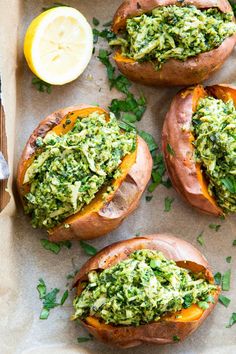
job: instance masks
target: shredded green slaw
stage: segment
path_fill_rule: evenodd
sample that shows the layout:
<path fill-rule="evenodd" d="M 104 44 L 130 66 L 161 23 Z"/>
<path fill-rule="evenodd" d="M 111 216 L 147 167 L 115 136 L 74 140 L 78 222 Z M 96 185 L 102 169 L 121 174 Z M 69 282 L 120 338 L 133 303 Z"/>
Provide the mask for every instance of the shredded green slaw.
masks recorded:
<path fill-rule="evenodd" d="M 236 212 L 236 110 L 232 98 L 226 102 L 212 97 L 207 97 L 199 100 L 197 108 L 192 120 L 193 124 L 193 133 L 196 139 L 193 143 L 195 147 L 195 155 L 196 161 L 200 163 L 205 174 L 209 182 L 208 186 L 208 190 L 211 196 L 216 197 L 217 203 L 226 213 L 231 212 Z"/>
<path fill-rule="evenodd" d="M 25 212 L 31 215 L 33 227 L 39 227 L 52 228 L 61 222 L 67 217 L 76 213 L 92 201 L 96 194 L 103 186 L 107 185 L 107 193 L 111 188 L 111 181 L 119 176 L 119 166 L 123 157 L 135 150 L 136 146 L 136 131 L 122 132 L 114 115 L 110 113 L 110 120 L 106 121 L 105 115 L 95 112 L 84 118 L 78 118 L 72 130 L 63 135 L 59 136 L 52 132 L 48 133 L 44 139 L 38 137 L 37 144 L 39 147 L 39 154 L 25 173 L 24 183 L 30 183 L 30 192 L 25 195 L 25 201 L 26 203 Z"/>
<path fill-rule="evenodd" d="M 213 302 L 214 300 L 212 295 L 216 287 L 203 278 L 203 274 L 193 274 L 188 270 L 178 267 L 174 261 L 166 259 L 161 252 L 146 249 L 142 249 L 131 254 L 128 259 L 120 262 L 114 266 L 101 272 L 97 271 L 91 271 L 88 275 L 88 282 L 84 284 L 85 288 L 79 296 L 75 298 L 74 303 L 75 313 L 72 319 L 83 319 L 89 316 L 94 316 L 108 323 L 119 325 L 134 325 L 136 326 L 153 321 L 158 321 L 163 315 L 181 310 L 183 308 L 187 308 L 196 303 L 204 309 L 208 308 L 209 302 Z"/>
<path fill-rule="evenodd" d="M 236 33 L 236 25 L 233 21 L 233 12 L 223 13 L 216 8 L 205 9 L 203 10 L 198 9 L 194 6 L 174 6 L 158 7 L 149 13 L 144 14 L 127 20 L 126 30 L 125 34 L 117 39 L 111 41 L 109 45 L 116 45 L 121 46 L 121 50 L 123 55 L 136 61 L 154 61 L 157 69 L 160 69 L 168 59 L 172 58 L 184 61 L 188 58 L 211 50 L 220 46 L 225 39 Z"/>

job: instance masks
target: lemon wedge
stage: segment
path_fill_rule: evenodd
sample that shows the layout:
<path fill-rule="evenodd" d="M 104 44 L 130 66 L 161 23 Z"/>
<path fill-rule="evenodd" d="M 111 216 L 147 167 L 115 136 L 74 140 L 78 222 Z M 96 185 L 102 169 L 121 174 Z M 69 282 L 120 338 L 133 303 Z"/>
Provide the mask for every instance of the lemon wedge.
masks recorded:
<path fill-rule="evenodd" d="M 84 16 L 77 10 L 73 8 L 64 6 L 50 9 L 44 12 L 33 20 L 27 30 L 24 42 L 24 54 L 27 62 L 30 68 L 35 75 L 47 83 L 54 85 L 62 85 L 72 81 L 82 74 L 91 59 L 93 48 L 93 35 L 91 27 Z"/>

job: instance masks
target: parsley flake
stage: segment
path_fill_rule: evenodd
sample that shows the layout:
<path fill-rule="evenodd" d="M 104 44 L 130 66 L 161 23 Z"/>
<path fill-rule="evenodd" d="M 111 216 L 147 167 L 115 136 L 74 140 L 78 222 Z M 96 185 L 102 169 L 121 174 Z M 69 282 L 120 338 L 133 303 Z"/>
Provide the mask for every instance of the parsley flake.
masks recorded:
<path fill-rule="evenodd" d="M 42 239 L 40 240 L 42 247 L 43 245 L 44 249 L 48 250 L 56 254 L 58 254 L 64 246 L 69 249 L 71 248 L 72 244 L 71 242 L 67 240 L 68 241 L 63 241 L 58 243 L 52 242 L 46 239 Z"/>
<path fill-rule="evenodd" d="M 113 20 L 109 21 L 103 24 L 103 27 L 111 27 L 113 21 L 111 21 Z"/>
<path fill-rule="evenodd" d="M 45 11 L 46 11 L 53 8 L 60 7 L 64 6 L 69 7 L 69 5 L 58 2 L 54 2 L 53 5 L 47 7 L 43 7 L 42 10 Z"/>
<path fill-rule="evenodd" d="M 219 295 L 219 301 L 226 307 L 228 307 L 231 301 L 229 298 L 223 295 Z"/>
<path fill-rule="evenodd" d="M 32 79 L 32 83 L 39 92 L 47 92 L 49 95 L 52 91 L 52 85 L 44 81 L 37 77 L 35 77 Z"/>
<path fill-rule="evenodd" d="M 146 196 L 146 201 L 149 202 L 152 200 L 153 196 Z"/>
<path fill-rule="evenodd" d="M 203 230 L 197 237 L 197 242 L 202 246 L 204 246 L 205 242 L 203 236 Z"/>
<path fill-rule="evenodd" d="M 60 290 L 57 288 L 52 289 L 50 292 L 47 292 L 46 284 L 42 278 L 39 279 L 39 283 L 37 286 L 37 290 L 39 294 L 39 299 L 42 301 L 43 307 L 41 311 L 39 319 L 40 318 L 41 320 L 45 320 L 49 317 L 50 311 L 50 310 L 56 307 L 61 305 L 62 306 L 66 300 L 68 296 L 68 290 L 65 291 L 61 299 L 60 303 L 57 302 L 57 296 Z"/>
<path fill-rule="evenodd" d="M 111 53 L 104 49 L 100 49 L 99 52 L 98 59 L 106 66 L 108 78 L 110 85 L 110 90 L 114 87 L 120 92 L 124 93 L 126 96 L 126 98 L 122 100 L 118 99 L 113 99 L 109 108 L 116 116 L 117 118 L 121 118 L 127 123 L 134 123 L 140 120 L 146 109 L 146 99 L 142 96 L 137 99 L 134 96 L 129 90 L 131 83 L 126 77 L 120 74 L 116 75 L 115 68 L 110 61 L 110 55 Z M 131 115 L 125 115 L 121 117 L 122 112 L 128 113 Z"/>
<path fill-rule="evenodd" d="M 93 17 L 93 21 L 92 19 L 93 23 L 94 24 L 92 25 L 97 26 L 101 23 L 100 22 L 97 18 Z"/>
<path fill-rule="evenodd" d="M 153 192 L 156 188 L 157 186 L 161 184 L 165 186 L 166 188 L 170 188 L 171 187 L 171 183 L 169 179 L 169 178 L 165 180 L 164 177 L 166 170 L 164 162 L 163 156 L 161 153 L 157 153 L 157 152 L 153 150 L 151 152 L 153 160 L 152 180 L 152 182 L 148 189 L 149 192 Z"/>
<path fill-rule="evenodd" d="M 150 151 L 151 152 L 157 149 L 158 147 L 152 135 L 147 132 L 146 132 L 142 130 L 140 130 L 139 133 L 140 136 L 144 139 L 148 146 Z"/>
<path fill-rule="evenodd" d="M 175 342 L 179 342 L 180 340 L 179 336 L 175 335 L 173 337 L 173 341 Z"/>
<path fill-rule="evenodd" d="M 222 278 L 222 274 L 219 272 L 217 272 L 214 276 L 215 283 L 216 285 L 220 285 L 221 283 Z"/>
<path fill-rule="evenodd" d="M 68 290 L 67 289 L 62 296 L 60 303 L 61 306 L 64 304 L 67 299 L 69 294 Z"/>
<path fill-rule="evenodd" d="M 225 291 L 229 291 L 230 289 L 231 272 L 231 270 L 227 270 L 222 277 L 222 290 Z"/>
<path fill-rule="evenodd" d="M 80 243 L 81 248 L 83 249 L 86 254 L 90 256 L 94 256 L 97 252 L 96 248 L 95 248 L 87 243 L 81 240 Z"/>
<path fill-rule="evenodd" d="M 78 337 L 77 340 L 78 343 L 82 343 L 87 342 L 93 339 L 92 335 L 87 336 L 89 337 Z"/>
<path fill-rule="evenodd" d="M 233 326 L 236 322 L 236 313 L 232 313 L 232 314 L 229 321 L 228 326 L 227 324 L 226 328 L 229 328 Z"/>
<path fill-rule="evenodd" d="M 209 224 L 209 228 L 217 232 L 218 232 L 221 226 L 222 225 L 211 223 L 213 224 Z"/>
<path fill-rule="evenodd" d="M 165 206 L 164 210 L 165 212 L 169 212 L 171 210 L 172 204 L 174 200 L 174 198 L 166 197 L 165 200 Z"/>

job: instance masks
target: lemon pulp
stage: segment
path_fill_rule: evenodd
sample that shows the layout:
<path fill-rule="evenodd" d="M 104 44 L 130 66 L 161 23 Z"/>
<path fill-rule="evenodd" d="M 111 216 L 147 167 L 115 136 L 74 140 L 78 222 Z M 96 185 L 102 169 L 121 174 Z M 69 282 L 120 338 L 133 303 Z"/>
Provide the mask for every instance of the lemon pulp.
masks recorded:
<path fill-rule="evenodd" d="M 91 27 L 84 16 L 76 9 L 69 7 L 58 7 L 46 11 L 34 19 L 31 23 L 26 33 L 24 44 L 24 53 L 28 64 L 33 73 L 41 79 L 51 84 L 60 85 L 70 82 L 77 78 L 86 68 L 91 58 L 93 47 L 93 36 Z"/>

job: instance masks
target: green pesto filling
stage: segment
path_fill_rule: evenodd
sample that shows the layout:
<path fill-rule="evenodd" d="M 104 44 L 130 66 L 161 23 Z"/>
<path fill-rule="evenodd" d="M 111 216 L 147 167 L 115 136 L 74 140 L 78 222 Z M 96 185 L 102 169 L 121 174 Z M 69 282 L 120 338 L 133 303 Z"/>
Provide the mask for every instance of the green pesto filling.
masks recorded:
<path fill-rule="evenodd" d="M 193 133 L 195 137 L 194 145 L 196 161 L 200 163 L 205 174 L 209 181 L 208 189 L 210 194 L 216 198 L 218 204 L 226 212 L 236 212 L 236 110 L 231 99 L 226 103 L 221 100 L 212 97 L 208 97 L 199 100 L 196 112 L 193 116 Z"/>
<path fill-rule="evenodd" d="M 124 36 L 110 42 L 111 45 L 121 45 L 121 50 L 123 55 L 136 61 L 154 61 L 157 69 L 160 69 L 163 63 L 172 58 L 184 61 L 188 58 L 211 50 L 220 46 L 223 41 L 228 37 L 236 33 L 236 25 L 233 21 L 233 12 L 223 13 L 216 8 L 212 8 L 202 11 L 193 6 L 177 6 L 159 7 L 148 13 L 127 20 L 126 31 Z"/>
<path fill-rule="evenodd" d="M 208 308 L 210 302 L 214 301 L 212 294 L 216 288 L 214 285 L 210 284 L 204 279 L 202 274 L 193 274 L 188 270 L 178 267 L 174 261 L 166 259 L 161 252 L 144 249 L 136 251 L 129 256 L 129 258 L 102 272 L 92 271 L 88 274 L 88 281 L 80 296 L 76 297 L 74 301 L 75 314 L 72 319 L 83 319 L 89 316 L 94 316 L 103 320 L 107 323 L 111 323 L 117 325 L 135 325 L 135 326 L 153 321 L 158 321 L 163 315 L 189 307 L 193 304 L 197 304 L 204 309 Z"/>
<path fill-rule="evenodd" d="M 110 114 L 110 120 L 106 121 L 105 115 L 95 112 L 84 118 L 78 118 L 72 130 L 63 135 L 59 136 L 52 132 L 47 134 L 44 139 L 40 138 L 37 139 L 37 144 L 40 148 L 40 153 L 25 173 L 24 183 L 30 183 L 30 192 L 24 196 L 26 204 L 25 211 L 32 216 L 32 227 L 42 227 L 49 228 L 53 227 L 61 222 L 67 217 L 79 211 L 86 205 L 92 201 L 96 194 L 103 186 L 107 185 L 107 191 L 111 190 L 111 181 L 119 176 L 119 166 L 123 157 L 135 150 L 136 146 L 136 132 L 127 132 L 121 133 L 118 123 L 113 114 Z"/>

